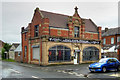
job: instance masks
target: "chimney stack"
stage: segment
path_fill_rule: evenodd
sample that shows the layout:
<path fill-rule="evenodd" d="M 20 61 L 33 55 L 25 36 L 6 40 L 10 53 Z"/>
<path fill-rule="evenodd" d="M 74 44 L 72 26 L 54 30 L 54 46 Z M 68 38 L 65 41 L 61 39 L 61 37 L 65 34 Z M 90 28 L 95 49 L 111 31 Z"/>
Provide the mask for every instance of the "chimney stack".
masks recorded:
<path fill-rule="evenodd" d="M 105 28 L 105 32 L 109 31 L 108 30 L 108 28 Z"/>

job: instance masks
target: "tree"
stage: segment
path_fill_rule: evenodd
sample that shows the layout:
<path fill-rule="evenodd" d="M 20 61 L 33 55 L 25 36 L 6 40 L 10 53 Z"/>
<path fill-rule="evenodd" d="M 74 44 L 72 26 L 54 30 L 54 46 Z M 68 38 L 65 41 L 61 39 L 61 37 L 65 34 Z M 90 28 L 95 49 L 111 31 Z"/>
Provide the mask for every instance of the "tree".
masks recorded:
<path fill-rule="evenodd" d="M 3 49 L 2 47 L 2 59 L 5 59 L 5 54 L 4 56 L 5 51 L 4 47 Z"/>
<path fill-rule="evenodd" d="M 5 43 L 3 47 L 7 53 L 8 55 L 8 60 L 9 58 L 9 53 L 8 53 L 10 48 L 11 48 L 12 45 L 11 45 L 7 43 Z"/>

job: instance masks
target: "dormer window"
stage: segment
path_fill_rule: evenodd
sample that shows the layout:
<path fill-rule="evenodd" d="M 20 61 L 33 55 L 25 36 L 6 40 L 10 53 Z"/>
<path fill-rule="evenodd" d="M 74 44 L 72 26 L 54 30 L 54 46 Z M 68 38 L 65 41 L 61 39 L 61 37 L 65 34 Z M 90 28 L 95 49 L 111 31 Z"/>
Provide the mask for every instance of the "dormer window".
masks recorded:
<path fill-rule="evenodd" d="M 76 26 L 74 28 L 74 37 L 79 37 L 79 28 L 80 27 Z"/>
<path fill-rule="evenodd" d="M 35 25 L 34 30 L 34 36 L 37 37 L 38 37 L 39 31 L 39 25 Z"/>

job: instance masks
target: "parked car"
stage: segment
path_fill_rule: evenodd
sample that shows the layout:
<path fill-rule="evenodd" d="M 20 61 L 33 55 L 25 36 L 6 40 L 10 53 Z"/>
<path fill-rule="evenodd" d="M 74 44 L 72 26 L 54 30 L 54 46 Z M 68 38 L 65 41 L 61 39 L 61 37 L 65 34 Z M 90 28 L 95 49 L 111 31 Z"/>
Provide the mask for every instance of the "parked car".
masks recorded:
<path fill-rule="evenodd" d="M 100 61 L 89 65 L 89 70 L 92 72 L 100 71 L 105 72 L 111 70 L 115 70 L 119 71 L 120 69 L 120 61 L 119 63 L 118 59 L 114 58 L 103 58 L 99 60 Z"/>

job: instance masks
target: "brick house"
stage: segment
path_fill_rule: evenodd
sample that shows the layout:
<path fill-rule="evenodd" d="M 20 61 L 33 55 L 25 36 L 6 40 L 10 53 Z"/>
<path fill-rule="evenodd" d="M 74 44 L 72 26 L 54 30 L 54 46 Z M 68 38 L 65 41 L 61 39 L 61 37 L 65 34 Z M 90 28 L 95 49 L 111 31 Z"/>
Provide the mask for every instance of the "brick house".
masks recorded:
<path fill-rule="evenodd" d="M 109 57 L 117 57 L 120 61 L 120 46 L 119 48 L 120 42 L 120 27 L 116 27 L 118 28 L 110 28 L 112 29 L 104 28 L 106 29 L 102 31 L 102 39 L 103 43 L 102 44 L 102 48 L 104 51 L 108 50 L 109 52 L 108 52 L 105 54 Z M 114 51 L 111 51 L 110 53 L 109 49 L 112 47 L 114 47 L 115 45 Z M 103 52 L 103 54 L 104 54 L 104 53 Z"/>
<path fill-rule="evenodd" d="M 22 41 L 22 52 L 23 62 L 37 64 L 43 65 L 60 64 L 76 64 L 89 62 L 99 60 L 101 57 L 101 27 L 96 26 L 94 22 L 90 19 L 85 19 L 80 17 L 77 10 L 78 9 L 76 6 L 75 11 L 75 12 L 73 16 L 71 16 L 60 14 L 50 12 L 39 10 L 39 8 L 36 8 L 34 12 L 34 15 L 32 19 L 31 24 L 30 22 L 26 28 L 22 27 L 21 29 Z"/>
<path fill-rule="evenodd" d="M 20 62 L 22 62 L 22 48 L 21 44 L 14 50 L 15 54 L 15 61 Z"/>
<path fill-rule="evenodd" d="M 13 59 L 14 61 L 15 57 L 15 51 L 14 53 L 15 49 L 19 46 L 19 43 L 13 43 L 9 51 L 9 59 Z"/>

